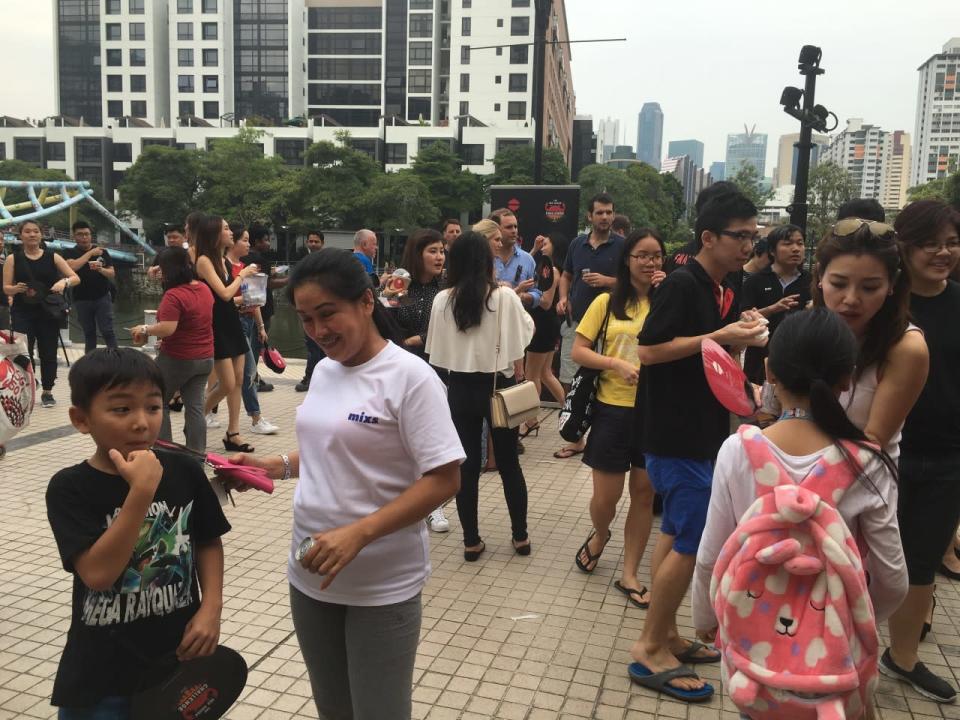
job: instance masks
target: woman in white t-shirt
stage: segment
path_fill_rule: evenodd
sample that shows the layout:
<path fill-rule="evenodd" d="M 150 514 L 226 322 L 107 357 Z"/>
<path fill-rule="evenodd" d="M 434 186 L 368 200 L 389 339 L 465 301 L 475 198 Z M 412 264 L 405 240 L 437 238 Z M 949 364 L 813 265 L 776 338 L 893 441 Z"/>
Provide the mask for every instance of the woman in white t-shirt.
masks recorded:
<path fill-rule="evenodd" d="M 457 496 L 457 510 L 464 536 L 464 560 L 477 561 L 486 548 L 478 528 L 478 491 L 483 420 L 490 420 L 490 401 L 495 379 L 498 388 L 511 387 L 522 372 L 522 360 L 534 330 L 533 321 L 512 289 L 498 286 L 493 277 L 493 256 L 487 238 L 475 231 L 469 231 L 458 238 L 450 250 L 447 267 L 449 288 L 440 292 L 434 300 L 427 337 L 426 350 L 432 365 L 450 371 L 448 386 L 449 409 L 467 457 L 461 471 L 461 489 Z M 490 434 L 510 516 L 514 551 L 520 555 L 530 555 L 531 547 L 527 532 L 527 488 L 517 453 L 518 429 L 492 428 Z"/>
<path fill-rule="evenodd" d="M 459 464 L 465 457 L 449 413 L 443 385 L 430 366 L 392 342 L 396 329 L 385 308 L 375 298 L 366 272 L 349 251 L 330 248 L 309 255 L 295 267 L 287 289 L 307 334 L 327 355 L 315 368 L 308 393 L 297 412 L 296 426 L 299 450 L 277 457 L 236 456 L 244 462 L 266 468 L 277 479 L 299 476 L 294 498 L 294 524 L 288 568 L 292 616 L 320 717 L 378 720 L 410 719 L 413 671 L 421 621 L 421 591 L 430 572 L 427 531 L 422 519 L 459 490 Z"/>

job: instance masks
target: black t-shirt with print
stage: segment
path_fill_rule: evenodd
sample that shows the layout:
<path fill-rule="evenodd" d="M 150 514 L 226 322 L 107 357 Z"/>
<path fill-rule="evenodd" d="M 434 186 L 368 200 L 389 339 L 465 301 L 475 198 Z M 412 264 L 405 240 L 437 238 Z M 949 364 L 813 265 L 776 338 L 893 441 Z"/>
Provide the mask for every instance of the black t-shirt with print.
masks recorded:
<path fill-rule="evenodd" d="M 74 300 L 89 301 L 98 300 L 110 292 L 111 283 L 109 279 L 101 273 L 91 269 L 88 262 L 75 271 L 81 281 L 79 285 L 75 286 L 72 291 Z M 87 252 L 78 247 L 62 250 L 62 255 L 65 259 L 72 260 L 79 259 Z M 113 262 L 107 249 L 97 258 L 92 258 L 95 260 L 99 259 L 105 267 L 113 267 Z"/>
<path fill-rule="evenodd" d="M 642 367 L 638 389 L 635 429 L 637 441 L 643 451 L 663 456 L 699 460 L 714 460 L 720 447 L 729 434 L 729 414 L 714 397 L 707 383 L 703 368 L 701 354 L 697 353 L 675 361 Z M 731 290 L 724 282 L 727 311 L 722 316 L 715 292 L 716 284 L 696 260 L 692 259 L 668 276 L 651 296 L 651 308 L 639 336 L 639 344 L 646 346 L 658 345 L 682 337 L 694 337 L 709 334 L 736 320 L 739 314 Z"/>
<path fill-rule="evenodd" d="M 164 473 L 144 520 L 128 566 L 109 591 L 93 591 L 85 585 L 74 569 L 74 560 L 98 540 L 120 511 L 130 487 L 122 477 L 101 472 L 85 462 L 59 471 L 50 481 L 46 495 L 48 517 L 65 570 L 74 574 L 71 624 L 53 688 L 52 705 L 70 707 L 90 706 L 106 696 L 128 696 L 153 682 L 154 662 L 168 657 L 180 643 L 185 627 L 200 605 L 196 563 L 197 545 L 214 540 L 231 529 L 201 467 L 193 459 L 158 451 Z"/>

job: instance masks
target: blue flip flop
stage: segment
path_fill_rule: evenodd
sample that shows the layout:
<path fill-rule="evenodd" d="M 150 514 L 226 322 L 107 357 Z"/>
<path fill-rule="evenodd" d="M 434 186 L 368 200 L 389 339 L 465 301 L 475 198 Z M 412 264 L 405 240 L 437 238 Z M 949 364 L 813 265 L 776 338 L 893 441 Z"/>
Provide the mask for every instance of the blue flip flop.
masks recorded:
<path fill-rule="evenodd" d="M 715 692 L 713 686 L 708 683 L 698 690 L 684 690 L 669 685 L 670 681 L 679 678 L 699 678 L 696 672 L 686 667 L 680 667 L 657 673 L 653 673 L 645 666 L 638 662 L 633 662 L 628 667 L 628 673 L 632 681 L 643 687 L 665 694 L 675 699 L 687 702 L 704 702 L 712 698 Z"/>

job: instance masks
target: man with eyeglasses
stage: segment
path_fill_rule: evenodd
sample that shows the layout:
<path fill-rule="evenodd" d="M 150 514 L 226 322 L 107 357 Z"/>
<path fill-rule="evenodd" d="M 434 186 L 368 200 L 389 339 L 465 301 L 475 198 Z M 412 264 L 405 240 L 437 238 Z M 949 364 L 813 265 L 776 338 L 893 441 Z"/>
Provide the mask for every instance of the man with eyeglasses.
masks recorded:
<path fill-rule="evenodd" d="M 771 263 L 767 268 L 751 276 L 744 281 L 740 304 L 742 309 L 755 309 L 770 322 L 768 328 L 771 337 L 785 317 L 790 313 L 804 309 L 811 298 L 811 276 L 802 266 L 805 258 L 805 245 L 803 231 L 796 225 L 784 225 L 773 230 L 767 238 Z M 743 369 L 752 383 L 762 385 L 765 379 L 764 360 L 768 354 L 766 348 L 747 348 Z"/>
<path fill-rule="evenodd" d="M 651 308 L 639 337 L 641 370 L 636 409 L 636 452 L 642 452 L 652 484 L 664 501 L 661 531 L 653 556 L 653 591 L 642 634 L 632 649 L 631 676 L 636 683 L 686 701 L 707 700 L 714 689 L 695 675 L 678 677 L 673 673 L 684 663 L 718 662 L 721 656 L 709 646 L 679 637 L 676 614 L 692 578 L 710 499 L 714 461 L 730 430 L 729 412 L 715 399 L 706 381 L 701 356 L 701 343 L 706 337 L 733 351 L 741 347 L 766 343 L 764 320 L 756 316 L 742 321 L 731 290 L 724 281 L 728 274 L 740 270 L 749 257 L 757 235 L 756 206 L 740 193 L 722 193 L 705 203 L 696 221 L 697 254 L 667 277 L 653 295 Z"/>

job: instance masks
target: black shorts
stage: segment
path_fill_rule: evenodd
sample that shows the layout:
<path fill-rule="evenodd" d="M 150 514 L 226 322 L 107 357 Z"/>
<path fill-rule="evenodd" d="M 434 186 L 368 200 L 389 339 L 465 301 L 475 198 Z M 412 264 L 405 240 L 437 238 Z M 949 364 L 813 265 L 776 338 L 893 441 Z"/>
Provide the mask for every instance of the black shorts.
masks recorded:
<path fill-rule="evenodd" d="M 899 459 L 899 478 L 898 519 L 910 585 L 928 585 L 933 583 L 944 554 L 950 545 L 960 517 L 960 453 L 955 452 L 933 455 L 929 454 L 904 452 Z"/>
<path fill-rule="evenodd" d="M 592 468 L 603 472 L 618 473 L 626 473 L 633 467 L 645 468 L 642 454 L 633 452 L 634 438 L 633 425 L 634 407 L 624 407 L 611 405 L 595 400 L 592 405 L 592 422 L 582 462 Z"/>

